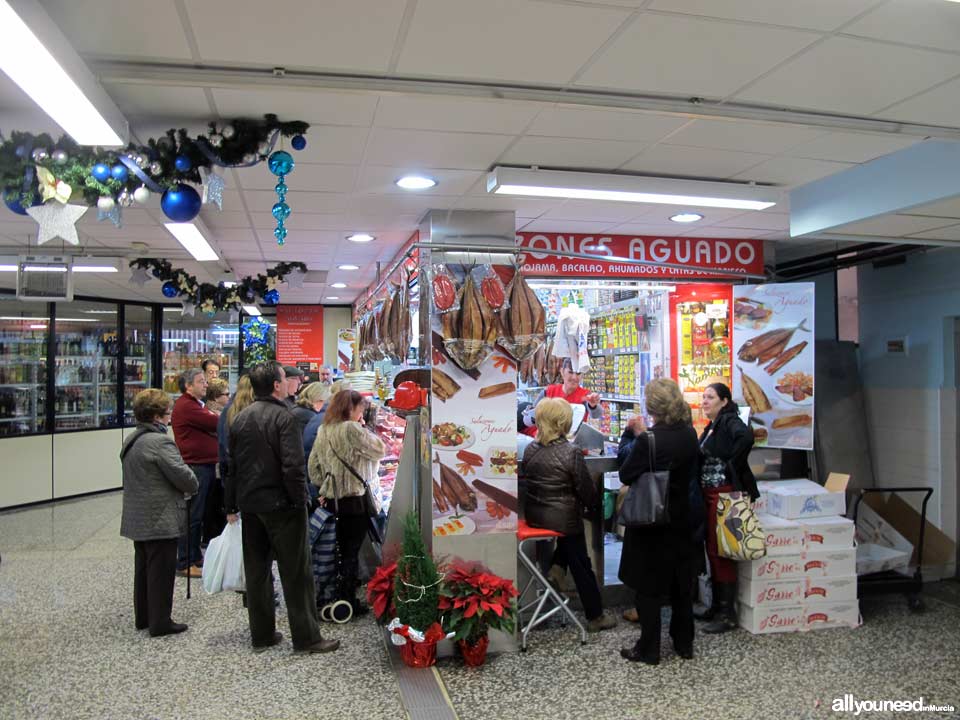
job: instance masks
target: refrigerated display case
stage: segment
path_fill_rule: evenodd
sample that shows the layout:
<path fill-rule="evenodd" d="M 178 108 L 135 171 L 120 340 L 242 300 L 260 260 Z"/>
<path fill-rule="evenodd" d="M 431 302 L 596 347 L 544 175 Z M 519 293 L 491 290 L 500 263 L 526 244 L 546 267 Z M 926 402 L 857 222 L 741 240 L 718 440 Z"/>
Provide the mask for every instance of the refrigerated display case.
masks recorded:
<path fill-rule="evenodd" d="M 153 310 L 149 306 L 128 305 L 124 306 L 124 327 L 123 374 L 122 378 L 124 407 L 123 425 L 130 427 L 136 424 L 132 411 L 133 400 L 140 391 L 153 386 L 152 358 L 154 353 Z"/>
<path fill-rule="evenodd" d="M 26 435 L 46 432 L 47 352 L 49 320 L 48 313 L 48 304 L 24 302 L 4 297 L 0 299 L 0 436 Z"/>
<path fill-rule="evenodd" d="M 55 431 L 119 427 L 118 377 L 121 354 L 118 327 L 118 306 L 114 304 L 86 302 L 57 303 L 55 321 L 53 414 Z"/>
<path fill-rule="evenodd" d="M 180 395 L 178 384 L 179 376 L 188 369 L 199 368 L 204 360 L 211 359 L 220 364 L 220 377 L 228 381 L 231 394 L 235 391 L 239 368 L 240 329 L 237 320 L 231 320 L 229 313 L 220 313 L 211 317 L 198 318 L 180 315 L 180 309 L 164 308 L 163 327 L 161 340 L 163 347 L 163 389 L 175 397 Z"/>
<path fill-rule="evenodd" d="M 377 408 L 375 431 L 384 443 L 386 447 L 386 454 L 380 463 L 379 472 L 379 481 L 382 497 L 384 512 L 388 512 L 392 498 L 407 424 L 405 418 L 380 404 Z"/>

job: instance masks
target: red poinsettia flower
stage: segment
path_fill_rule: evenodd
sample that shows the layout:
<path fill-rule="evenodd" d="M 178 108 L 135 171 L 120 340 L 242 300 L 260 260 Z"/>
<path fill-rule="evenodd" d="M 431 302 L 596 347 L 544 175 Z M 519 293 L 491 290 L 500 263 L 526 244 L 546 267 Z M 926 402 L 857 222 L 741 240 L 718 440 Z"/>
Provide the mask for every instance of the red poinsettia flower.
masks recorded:
<path fill-rule="evenodd" d="M 394 578 L 398 563 L 394 562 L 387 565 L 379 566 L 368 582 L 366 593 L 367 600 L 378 620 L 383 620 L 396 614 L 393 602 Z"/>

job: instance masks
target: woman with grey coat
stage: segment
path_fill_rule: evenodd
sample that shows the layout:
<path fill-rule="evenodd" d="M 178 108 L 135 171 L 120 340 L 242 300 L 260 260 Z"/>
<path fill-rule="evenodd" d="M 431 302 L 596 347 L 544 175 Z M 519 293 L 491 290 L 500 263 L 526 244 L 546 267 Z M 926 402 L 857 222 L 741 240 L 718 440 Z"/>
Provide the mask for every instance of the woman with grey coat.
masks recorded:
<path fill-rule="evenodd" d="M 186 532 L 186 498 L 198 492 L 198 481 L 192 470 L 185 464 L 173 439 L 167 432 L 171 418 L 172 404 L 168 395 L 160 389 L 147 389 L 137 394 L 133 403 L 134 415 L 137 421 L 136 431 L 127 438 L 120 453 L 123 478 L 123 504 L 120 535 L 134 541 L 135 560 L 134 581 L 134 604 L 135 626 L 138 630 L 147 629 L 152 637 L 181 633 L 187 629 L 187 624 L 173 623 L 171 616 L 176 566 L 178 538 Z"/>

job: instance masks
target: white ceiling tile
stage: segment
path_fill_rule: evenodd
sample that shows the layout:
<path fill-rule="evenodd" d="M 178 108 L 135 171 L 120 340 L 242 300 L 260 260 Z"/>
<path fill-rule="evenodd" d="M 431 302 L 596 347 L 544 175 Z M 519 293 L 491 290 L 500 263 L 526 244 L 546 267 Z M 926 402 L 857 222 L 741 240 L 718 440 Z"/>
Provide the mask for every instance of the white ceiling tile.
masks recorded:
<path fill-rule="evenodd" d="M 816 40 L 819 36 L 808 32 L 714 21 L 685 16 L 642 15 L 591 65 L 578 81 L 577 85 L 723 98 Z"/>
<path fill-rule="evenodd" d="M 339 92 L 313 88 L 299 90 L 295 89 L 275 90 L 255 88 L 234 89 L 226 88 L 212 88 L 214 102 L 222 117 L 226 118 L 241 117 L 260 117 L 271 112 L 279 115 L 281 120 L 299 120 L 313 124 L 346 125 L 369 127 L 372 123 L 377 105 L 378 95 L 355 92 Z M 311 138 L 308 131 L 308 149 Z"/>
<path fill-rule="evenodd" d="M 760 2 L 753 0 L 654 0 L 649 9 L 704 16 L 820 30 L 831 30 L 843 24 L 878 2 L 878 0 L 805 0 L 799 3 L 794 0 L 764 0 Z"/>
<path fill-rule="evenodd" d="M 674 145 L 659 144 L 645 150 L 623 168 L 639 172 L 703 178 L 727 178 L 768 159 L 770 155 L 722 150 L 685 147 Z"/>
<path fill-rule="evenodd" d="M 419 0 L 397 67 L 399 74 L 492 79 L 522 82 L 566 83 L 629 15 L 627 10 L 557 4 L 524 0 Z"/>
<path fill-rule="evenodd" d="M 301 151 L 293 151 L 295 170 L 303 163 L 342 164 L 357 164 L 361 162 L 369 128 L 325 125 L 313 125 L 305 136 L 308 145 Z M 278 141 L 277 147 L 285 147 L 290 151 L 289 141 Z"/>
<path fill-rule="evenodd" d="M 174 108 L 178 118 L 200 119 L 205 122 L 211 118 L 211 109 L 203 89 L 199 87 L 179 87 L 139 84 L 109 84 L 104 87 L 126 117 L 148 116 L 154 119 L 158 117 L 170 117 Z"/>
<path fill-rule="evenodd" d="M 645 215 L 650 210 L 646 207 L 635 203 L 596 202 L 575 200 L 568 200 L 559 206 L 541 215 L 539 219 L 548 220 L 556 220 L 604 221 L 608 222 L 623 223 Z"/>
<path fill-rule="evenodd" d="M 922 141 L 921 137 L 896 136 L 861 133 L 831 132 L 822 135 L 811 141 L 793 148 L 787 154 L 793 157 L 862 163 L 905 148 Z"/>
<path fill-rule="evenodd" d="M 514 196 L 487 194 L 484 189 L 482 194 L 478 192 L 461 198 L 457 205 L 457 209 L 470 210 L 486 210 L 495 211 L 514 210 L 518 215 L 526 217 L 536 217 L 561 204 L 564 200 L 555 198 L 530 198 Z"/>
<path fill-rule="evenodd" d="M 946 3 L 941 0 L 894 0 L 879 7 L 845 28 L 843 32 L 847 34 L 947 50 L 960 51 L 960 5 Z"/>
<path fill-rule="evenodd" d="M 839 172 L 852 166 L 851 164 L 818 160 L 813 160 L 785 157 L 776 157 L 736 175 L 734 179 L 759 182 L 787 186 L 793 186 L 803 184 Z"/>
<path fill-rule="evenodd" d="M 904 214 L 915 215 L 925 215 L 950 218 L 960 218 L 960 197 L 955 197 L 933 203 L 914 208 L 912 208 Z"/>
<path fill-rule="evenodd" d="M 230 245 L 234 246 L 242 244 L 247 245 L 256 245 L 256 237 L 252 229 L 248 228 L 226 228 L 212 231 L 214 240 L 222 245 Z"/>
<path fill-rule="evenodd" d="M 928 239 L 932 239 L 950 241 L 960 241 L 960 224 L 944 227 L 934 230 L 911 234 L 910 237 Z"/>
<path fill-rule="evenodd" d="M 524 231 L 533 232 L 555 232 L 578 233 L 602 233 L 607 232 L 617 224 L 606 221 L 584 221 L 549 219 L 539 218 L 522 227 Z"/>
<path fill-rule="evenodd" d="M 633 141 L 643 141 L 652 142 L 660 139 L 689 122 L 687 118 L 639 112 L 604 110 L 588 108 L 563 106 L 544 109 L 538 116 L 528 131 L 529 135 L 572 138 L 588 138 L 606 140 Z"/>
<path fill-rule="evenodd" d="M 297 162 L 293 172 L 286 177 L 286 183 L 291 190 L 343 193 L 352 191 L 357 175 L 357 167 L 348 165 L 307 163 Z M 264 163 L 251 168 L 245 168 L 240 174 L 243 190 L 272 190 L 277 182 L 276 176 L 272 175 Z"/>
<path fill-rule="evenodd" d="M 838 227 L 830 231 L 843 234 L 872 235 L 886 237 L 898 237 L 933 230 L 955 224 L 951 219 L 910 215 L 899 215 L 893 214 L 861 221 Z"/>
<path fill-rule="evenodd" d="M 833 37 L 781 67 L 737 95 L 737 99 L 798 108 L 813 108 L 838 113 L 870 114 L 960 73 L 960 58 L 941 53 L 845 37 Z"/>
<path fill-rule="evenodd" d="M 807 127 L 770 123 L 766 124 L 745 122 L 733 120 L 698 119 L 671 135 L 664 143 L 674 145 L 769 154 L 779 154 L 791 148 L 814 139 L 824 131 Z"/>
<path fill-rule="evenodd" d="M 403 168 L 368 165 L 361 170 L 356 186 L 356 192 L 362 194 L 399 194 L 412 195 L 411 191 L 400 188 L 394 182 L 404 174 Z M 428 198 L 432 195 L 458 196 L 468 191 L 475 183 L 487 174 L 483 172 L 464 170 L 445 170 L 435 169 L 430 171 L 430 176 L 438 182 L 436 186 L 416 193 L 419 198 Z"/>
<path fill-rule="evenodd" d="M 714 226 L 744 228 L 759 230 L 785 230 L 789 228 L 789 214 L 765 211 L 739 213 L 733 217 L 714 222 Z"/>
<path fill-rule="evenodd" d="M 906 121 L 953 127 L 957 124 L 960 89 L 960 79 L 944 84 L 882 111 L 877 115 L 880 117 Z"/>
<path fill-rule="evenodd" d="M 500 159 L 501 163 L 561 168 L 617 169 L 645 147 L 645 142 L 624 142 L 604 140 L 537 137 L 526 136 L 522 138 Z"/>
<path fill-rule="evenodd" d="M 740 228 L 716 227 L 703 227 L 694 229 L 683 229 L 674 234 L 684 237 L 721 238 L 743 239 L 756 238 L 765 236 L 768 231 L 763 230 Z"/>
<path fill-rule="evenodd" d="M 631 222 L 617 225 L 610 227 L 607 231 L 608 234 L 619 235 L 654 236 L 655 235 L 667 237 L 679 236 L 679 233 L 683 230 L 683 226 L 672 222 L 646 223 Z"/>
<path fill-rule="evenodd" d="M 249 218 L 245 212 L 239 212 L 217 211 L 208 207 L 201 210 L 201 218 L 205 224 L 209 226 L 212 230 L 230 229 L 249 228 Z"/>
<path fill-rule="evenodd" d="M 300 190 L 290 190 L 287 195 L 287 202 L 295 212 L 316 213 L 330 213 L 342 210 L 344 201 L 349 195 L 342 193 L 336 193 L 316 192 Z M 277 194 L 272 190 L 244 190 L 243 195 L 248 209 L 253 212 L 268 210 L 277 202 Z"/>
<path fill-rule="evenodd" d="M 387 70 L 405 6 L 404 0 L 325 0 L 319 3 L 305 3 L 300 0 L 273 0 L 269 6 L 234 10 L 222 3 L 205 0 L 185 0 L 190 21 L 195 33 L 201 58 L 205 63 L 224 62 L 288 67 L 364 70 L 374 72 Z"/>
<path fill-rule="evenodd" d="M 519 134 L 545 105 L 540 103 L 417 95 L 384 94 L 380 99 L 376 114 L 375 126 L 386 128 L 510 134 Z"/>
<path fill-rule="evenodd" d="M 400 130 L 376 128 L 372 131 L 367 150 L 366 163 L 374 165 L 395 166 L 413 170 L 427 171 L 431 168 L 445 168 L 487 170 L 512 140 L 512 136 L 456 133 L 443 133 L 431 131 Z"/>
<path fill-rule="evenodd" d="M 42 5 L 76 50 L 81 53 L 102 56 L 134 57 L 138 59 L 192 59 L 184 31 L 171 2 L 155 2 L 151 0 L 98 0 L 95 10 L 89 4 L 72 0 L 43 0 Z"/>

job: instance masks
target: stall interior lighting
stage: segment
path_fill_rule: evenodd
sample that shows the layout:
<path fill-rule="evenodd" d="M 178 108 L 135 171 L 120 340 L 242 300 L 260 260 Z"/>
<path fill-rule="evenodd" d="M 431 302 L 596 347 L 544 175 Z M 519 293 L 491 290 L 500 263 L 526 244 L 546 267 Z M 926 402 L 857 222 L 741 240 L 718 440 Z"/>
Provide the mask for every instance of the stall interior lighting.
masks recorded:
<path fill-rule="evenodd" d="M 220 259 L 194 221 L 189 223 L 165 223 L 164 226 L 197 261 L 212 261 Z"/>
<path fill-rule="evenodd" d="M 774 206 L 780 197 L 775 189 L 738 183 L 684 180 L 650 176 L 637 176 L 596 173 L 537 170 L 497 167 L 487 176 L 487 192 L 496 194 L 556 198 L 680 205 L 692 207 L 712 207 L 751 210 L 761 210 Z"/>
<path fill-rule="evenodd" d="M 583 284 L 543 283 L 529 282 L 530 289 L 559 290 L 612 290 L 635 291 L 650 291 L 675 292 L 675 286 L 669 285 L 639 284 L 635 285 L 607 284 L 603 283 Z"/>

